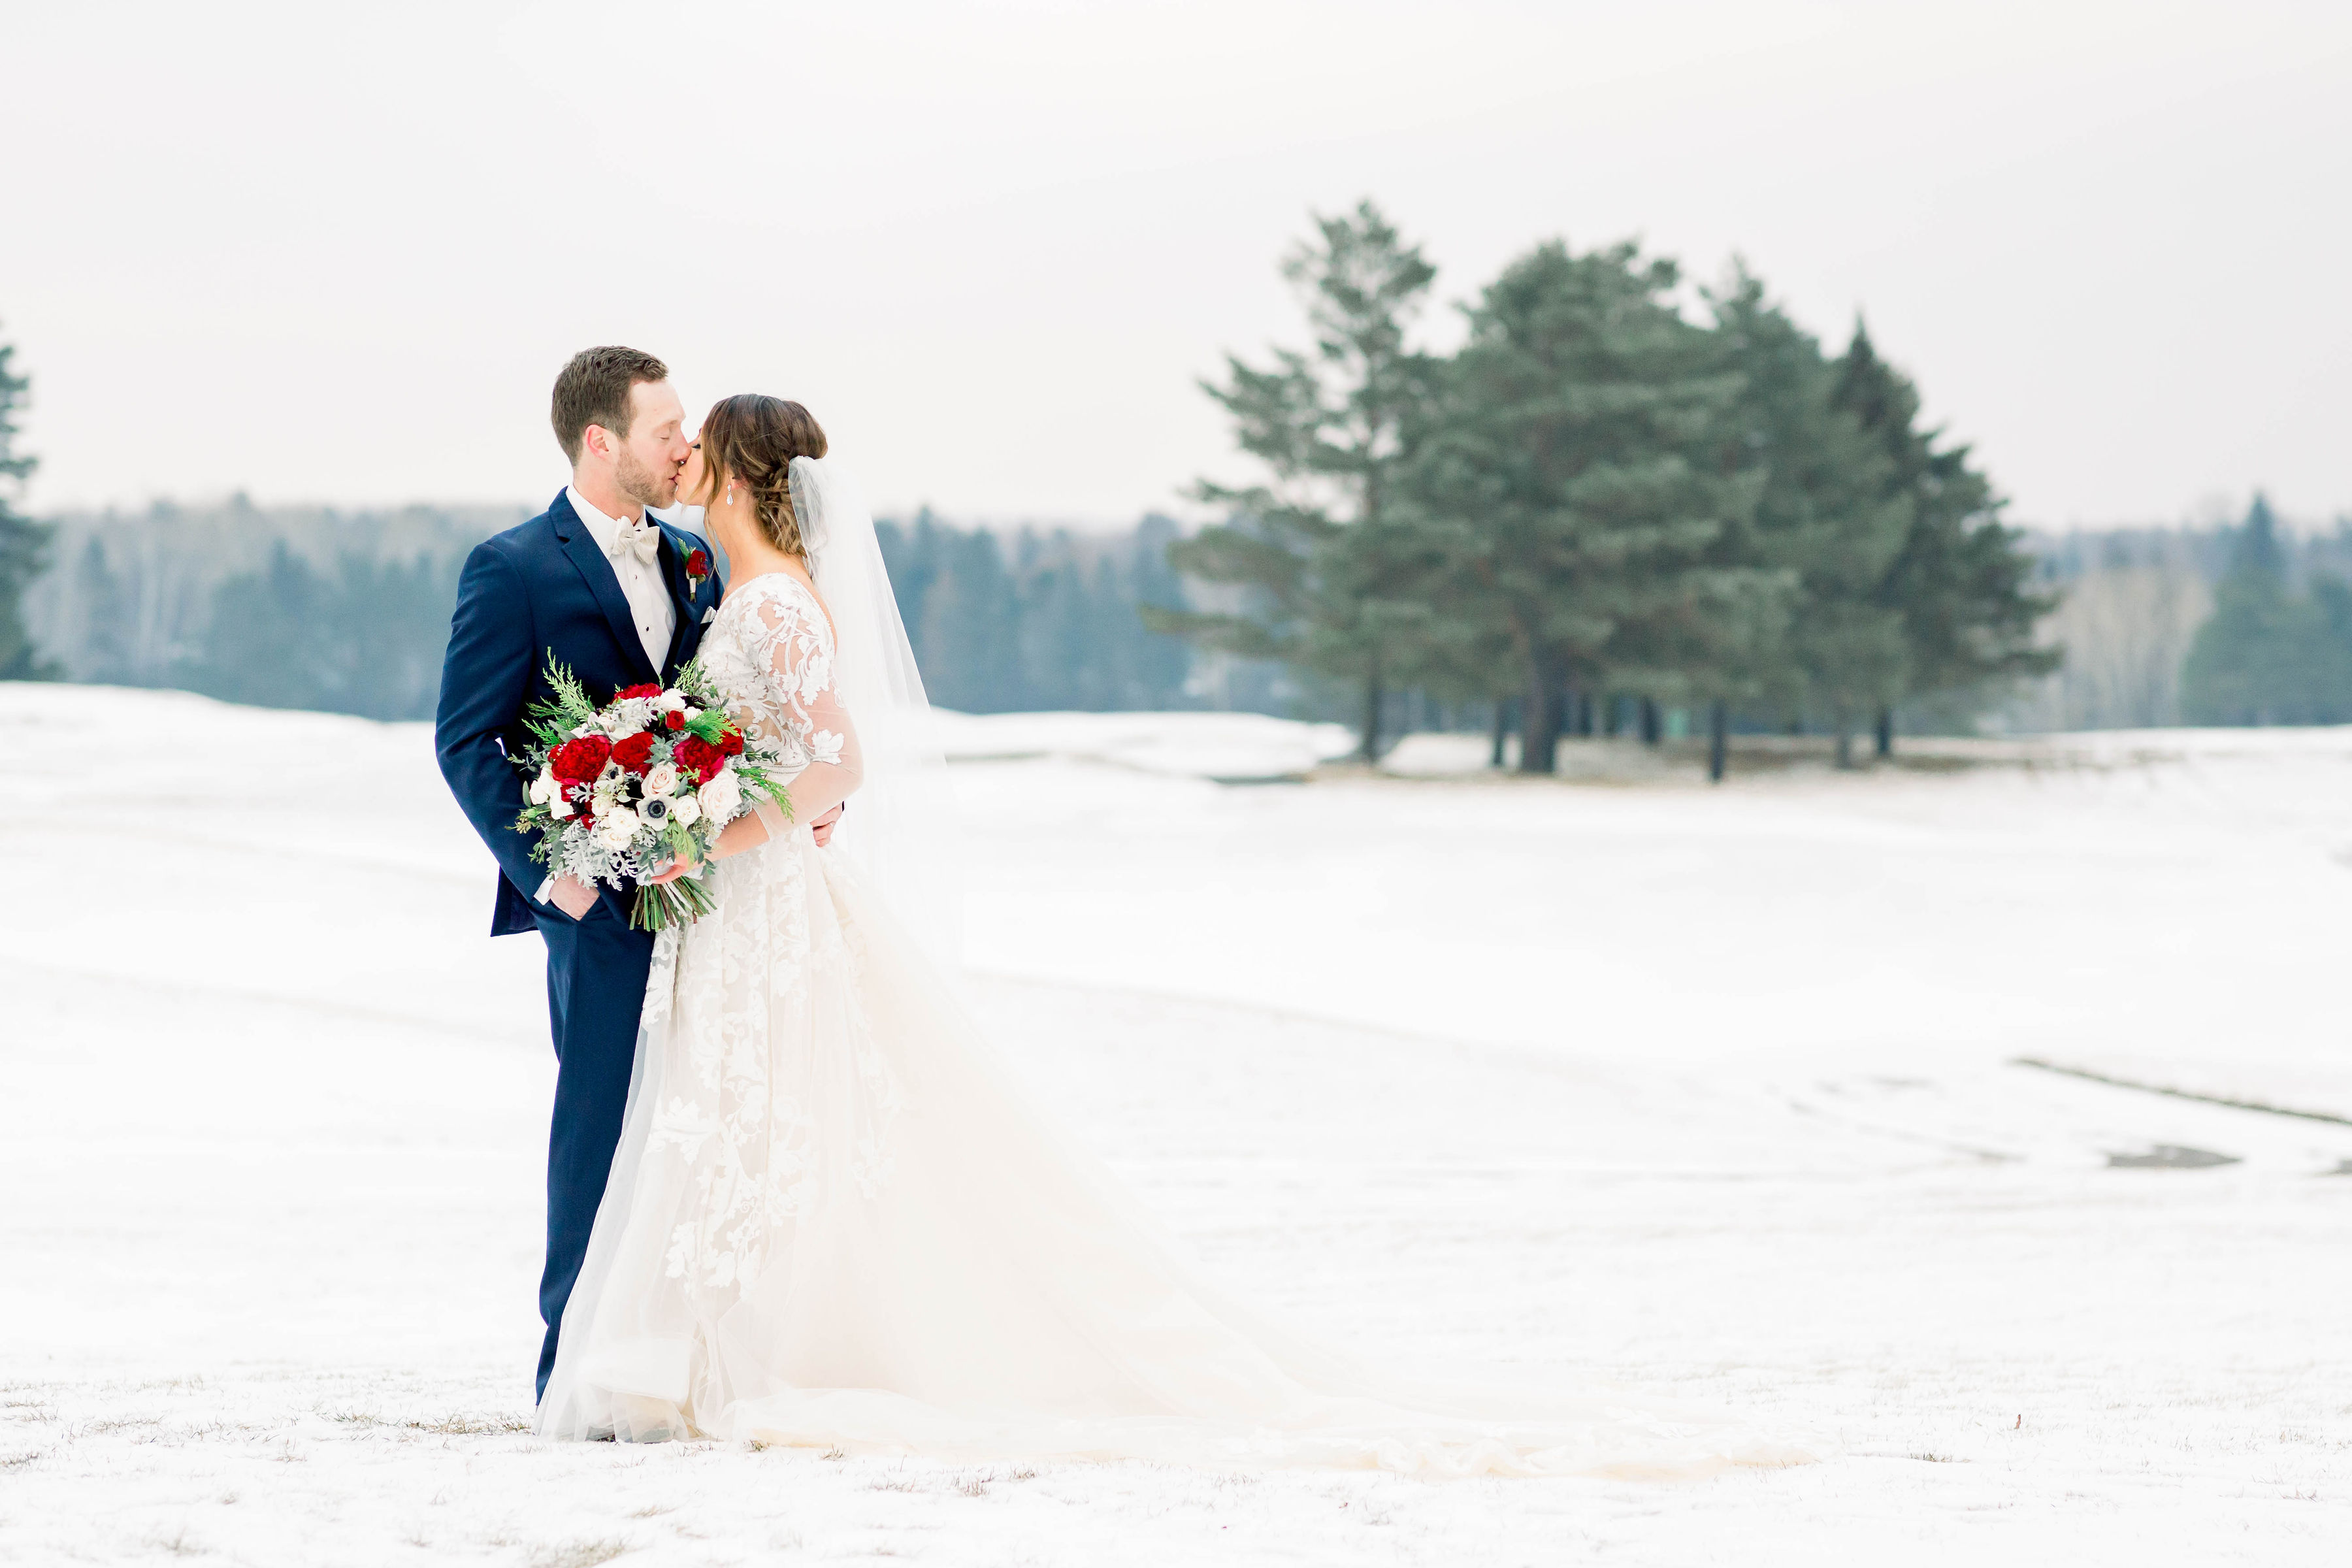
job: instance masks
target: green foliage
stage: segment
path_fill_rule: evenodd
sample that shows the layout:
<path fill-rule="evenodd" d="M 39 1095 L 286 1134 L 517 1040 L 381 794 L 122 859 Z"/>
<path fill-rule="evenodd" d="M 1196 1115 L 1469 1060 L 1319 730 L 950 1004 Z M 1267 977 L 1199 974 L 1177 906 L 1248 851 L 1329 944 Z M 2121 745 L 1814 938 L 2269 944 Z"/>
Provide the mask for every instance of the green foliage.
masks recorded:
<path fill-rule="evenodd" d="M 18 513 L 5 497 L 0 497 L 0 679 L 54 679 L 59 671 L 36 651 L 25 619 L 23 600 L 27 585 L 44 570 L 52 531 Z M 15 450 L 16 412 L 29 386 L 29 379 L 13 371 L 14 346 L 0 342 L 0 479 L 16 481 L 19 489 L 36 467 L 36 458 Z"/>
<path fill-rule="evenodd" d="M 327 710 L 389 720 L 425 717 L 433 711 L 459 562 L 453 556 L 392 563 L 347 553 L 329 574 L 279 542 L 260 570 L 228 577 L 215 588 L 209 626 L 201 646 L 177 662 L 170 682 L 232 701 L 271 707 Z M 130 616 L 129 605 L 108 604 L 93 611 L 93 626 Z M 106 572 L 106 563 L 85 562 L 85 571 Z"/>
<path fill-rule="evenodd" d="M 1413 592 L 1451 631 L 1440 640 L 1462 659 L 1496 658 L 1494 690 L 1513 672 L 1526 705 L 1522 768 L 1551 771 L 1557 695 L 1564 685 L 1594 691 L 1615 672 L 1640 685 L 1664 686 L 1670 659 L 1717 610 L 1754 601 L 1771 587 L 1769 573 L 1713 551 L 1752 516 L 1759 487 L 1754 477 L 1717 461 L 1717 433 L 1741 391 L 1707 333 L 1681 320 L 1668 299 L 1679 278 L 1672 261 L 1643 258 L 1632 243 L 1579 255 L 1555 240 L 1511 264 L 1470 312 L 1470 338 L 1443 379 L 1444 394 L 1410 476 L 1413 504 L 1389 553 L 1413 561 Z"/>
<path fill-rule="evenodd" d="M 2292 593 L 2276 521 L 2266 499 L 2258 494 L 2235 541 L 2231 568 L 2215 591 L 2215 612 L 2198 632 L 2182 670 L 2182 716 L 2191 723 L 2227 725 L 2336 723 L 2352 721 L 2352 587 L 2337 577 L 2315 576 L 2306 594 Z"/>
<path fill-rule="evenodd" d="M 1916 697 L 1951 693 L 2053 669 L 2062 651 L 2036 645 L 2035 626 L 2056 605 L 2055 596 L 2030 590 L 2033 559 L 2021 546 L 2022 534 L 1999 521 L 2003 500 L 1970 460 L 1969 447 L 1945 446 L 1940 429 L 1918 429 L 1919 395 L 1910 381 L 1879 358 L 1860 322 L 1839 366 L 1838 405 L 1853 413 L 1879 441 L 1892 464 L 1889 495 L 1907 499 L 1913 510 L 1906 538 L 1881 588 L 1881 601 L 1902 616 L 1907 657 L 1904 695 Z"/>
<path fill-rule="evenodd" d="M 1812 338 L 1767 299 L 1762 283 L 1738 266 L 1722 289 L 1709 295 L 1724 360 L 1741 374 L 1741 390 L 1723 426 L 1726 463 L 1756 470 L 1763 481 L 1753 515 L 1727 540 L 1731 558 L 1778 570 L 1795 591 L 1781 615 L 1715 623 L 1727 633 L 1709 670 L 1713 696 L 1757 700 L 1791 710 L 1818 710 L 1830 715 L 1844 761 L 1855 726 L 1901 700 L 1909 686 L 1910 653 L 1902 608 L 1887 601 L 1886 580 L 1910 536 L 1916 498 L 1897 482 L 1895 462 L 1857 415 L 1838 404 L 1839 374 Z"/>
<path fill-rule="evenodd" d="M 1186 705 L 1192 657 L 1181 640 L 1148 628 L 1139 616 L 1139 606 L 1181 609 L 1181 590 L 1166 559 L 1176 528 L 1165 518 L 1146 518 L 1131 535 L 1098 537 L 1024 531 L 1007 541 L 988 529 L 955 529 L 924 510 L 908 524 L 882 521 L 877 528 L 898 605 L 932 701 L 964 711 L 1157 710 Z"/>
<path fill-rule="evenodd" d="M 1369 202 L 1349 217 L 1318 220 L 1318 237 L 1285 261 L 1317 331 L 1314 352 L 1279 351 L 1266 368 L 1229 360 L 1226 382 L 1204 387 L 1232 416 L 1238 446 L 1272 476 L 1262 488 L 1201 488 L 1230 518 L 1170 550 L 1177 569 L 1229 595 L 1223 607 L 1148 613 L 1150 622 L 1236 655 L 1358 680 L 1369 693 L 1363 752 L 1373 755 L 1382 683 L 1496 703 L 1517 697 L 1525 770 L 1550 771 L 1565 712 L 1616 714 L 1621 696 L 1679 704 L 1699 701 L 1830 716 L 1844 759 L 1856 726 L 1914 696 L 1966 690 L 2052 668 L 2057 653 L 2034 645 L 2035 625 L 2054 601 L 2027 588 L 2034 564 L 1967 451 L 1917 427 L 1917 393 L 1857 335 L 1835 363 L 1740 268 L 1711 296 L 1711 327 L 1684 319 L 1676 265 L 1626 243 L 1580 254 L 1551 241 L 1512 262 L 1469 310 L 1469 341 L 1448 361 L 1408 351 L 1402 330 L 1434 274 Z"/>
<path fill-rule="evenodd" d="M 1195 494 L 1229 509 L 1230 518 L 1171 546 L 1168 559 L 1182 574 L 1228 589 L 1236 603 L 1222 611 L 1148 606 L 1145 624 L 1245 659 L 1280 659 L 1359 685 L 1365 695 L 1360 753 L 1377 755 L 1381 690 L 1413 671 L 1421 653 L 1414 616 L 1394 595 L 1403 569 L 1384 549 L 1399 479 L 1410 462 L 1419 413 L 1428 395 L 1431 361 L 1408 347 L 1405 335 L 1436 274 L 1369 200 L 1346 216 L 1315 218 L 1316 235 L 1286 256 L 1282 271 L 1301 296 L 1314 340 L 1310 350 L 1276 349 L 1269 367 L 1228 355 L 1226 380 L 1202 385 L 1229 414 L 1239 448 L 1263 464 L 1269 482 L 1238 489 L 1203 480 Z"/>
<path fill-rule="evenodd" d="M 529 704 L 522 718 L 537 749 L 551 749 L 564 742 L 596 716 L 598 706 L 576 674 L 567 666 L 551 657 L 542 676 L 550 694 Z"/>

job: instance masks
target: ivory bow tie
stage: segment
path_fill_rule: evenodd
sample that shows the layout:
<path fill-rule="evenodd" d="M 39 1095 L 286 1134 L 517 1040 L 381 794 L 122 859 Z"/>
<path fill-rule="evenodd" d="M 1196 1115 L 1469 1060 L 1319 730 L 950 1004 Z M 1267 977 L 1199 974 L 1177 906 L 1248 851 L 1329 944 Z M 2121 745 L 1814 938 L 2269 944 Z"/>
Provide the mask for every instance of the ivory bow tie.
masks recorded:
<path fill-rule="evenodd" d="M 659 529 L 650 523 L 624 521 L 620 523 L 617 537 L 607 552 L 617 563 L 631 553 L 640 562 L 650 565 L 656 561 L 660 540 Z"/>

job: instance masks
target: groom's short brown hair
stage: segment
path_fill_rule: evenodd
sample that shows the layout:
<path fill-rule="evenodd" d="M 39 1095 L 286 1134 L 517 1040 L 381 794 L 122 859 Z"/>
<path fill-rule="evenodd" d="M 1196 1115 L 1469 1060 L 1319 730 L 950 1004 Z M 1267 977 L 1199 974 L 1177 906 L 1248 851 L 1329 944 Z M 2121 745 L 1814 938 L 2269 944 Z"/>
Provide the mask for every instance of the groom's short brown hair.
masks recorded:
<path fill-rule="evenodd" d="M 665 363 L 650 354 L 623 346 L 598 346 L 579 352 L 565 364 L 555 381 L 552 398 L 552 425 L 568 461 L 577 466 L 588 426 L 600 426 L 625 438 L 631 416 L 631 389 L 635 384 L 665 382 L 669 374 Z"/>

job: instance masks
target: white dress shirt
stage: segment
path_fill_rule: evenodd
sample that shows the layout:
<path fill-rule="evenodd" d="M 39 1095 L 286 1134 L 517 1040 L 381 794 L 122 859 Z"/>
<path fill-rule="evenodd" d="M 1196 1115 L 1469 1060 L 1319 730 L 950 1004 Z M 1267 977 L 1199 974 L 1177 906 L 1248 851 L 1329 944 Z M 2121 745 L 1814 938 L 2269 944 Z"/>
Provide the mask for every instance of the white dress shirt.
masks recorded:
<path fill-rule="evenodd" d="M 659 679 L 676 626 L 676 607 L 657 562 L 640 562 L 634 551 L 617 549 L 624 523 L 609 517 L 586 501 L 574 487 L 567 487 L 566 495 L 572 508 L 612 565 L 625 597 L 649 662 Z M 642 520 L 644 527 L 659 527 L 650 517 Z"/>

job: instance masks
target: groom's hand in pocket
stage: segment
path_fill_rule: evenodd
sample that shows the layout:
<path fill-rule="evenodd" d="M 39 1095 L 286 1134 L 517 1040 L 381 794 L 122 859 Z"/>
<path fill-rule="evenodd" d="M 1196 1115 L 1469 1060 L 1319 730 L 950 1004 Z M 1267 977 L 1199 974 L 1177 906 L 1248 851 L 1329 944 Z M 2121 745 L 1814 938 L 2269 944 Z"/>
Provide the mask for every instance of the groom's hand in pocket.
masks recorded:
<path fill-rule="evenodd" d="M 572 877 L 566 875 L 557 879 L 551 894 L 551 902 L 574 921 L 582 920 L 594 906 L 598 898 L 595 889 Z"/>
<path fill-rule="evenodd" d="M 827 845 L 836 824 L 843 814 L 844 805 L 838 804 L 817 817 L 810 824 L 813 842 L 821 848 Z"/>

